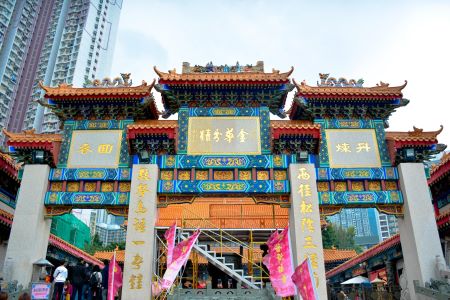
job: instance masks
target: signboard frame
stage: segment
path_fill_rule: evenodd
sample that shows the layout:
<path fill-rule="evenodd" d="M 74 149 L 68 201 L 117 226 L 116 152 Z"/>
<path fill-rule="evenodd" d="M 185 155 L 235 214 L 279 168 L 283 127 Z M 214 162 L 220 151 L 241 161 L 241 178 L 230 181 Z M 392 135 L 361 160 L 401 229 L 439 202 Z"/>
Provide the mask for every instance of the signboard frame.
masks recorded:
<path fill-rule="evenodd" d="M 189 155 L 261 155 L 261 130 L 260 117 L 256 116 L 222 116 L 218 117 L 210 116 L 204 117 L 189 117 L 188 124 L 188 130 L 187 153 Z M 252 151 L 238 151 L 240 152 L 232 151 L 214 151 L 210 148 L 209 151 L 204 151 L 200 150 L 200 146 L 194 145 L 193 136 L 197 131 L 193 129 L 194 125 L 195 127 L 194 122 L 199 122 L 204 121 L 213 123 L 222 121 L 223 120 L 230 120 L 238 122 L 245 120 L 250 120 L 255 122 L 256 127 L 253 131 L 255 135 L 254 141 L 256 144 L 256 150 Z M 236 132 L 234 137 L 236 140 L 238 132 Z M 235 149 L 239 147 L 234 146 Z"/>

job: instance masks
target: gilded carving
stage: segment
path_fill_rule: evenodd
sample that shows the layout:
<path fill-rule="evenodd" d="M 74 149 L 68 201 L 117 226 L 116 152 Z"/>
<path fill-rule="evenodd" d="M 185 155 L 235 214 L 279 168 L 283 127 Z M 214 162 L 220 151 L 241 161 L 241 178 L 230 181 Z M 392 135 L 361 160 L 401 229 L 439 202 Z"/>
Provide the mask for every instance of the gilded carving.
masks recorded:
<path fill-rule="evenodd" d="M 239 173 L 239 180 L 249 180 L 253 179 L 251 178 L 252 176 L 250 175 L 252 175 L 250 170 L 240 170 Z"/>
<path fill-rule="evenodd" d="M 274 173 L 274 179 L 277 180 L 287 180 L 287 176 L 286 171 L 282 170 L 275 170 Z"/>
<path fill-rule="evenodd" d="M 393 202 L 397 202 L 400 201 L 400 197 L 398 192 L 396 191 L 391 191 L 390 193 L 390 197 Z"/>
<path fill-rule="evenodd" d="M 343 192 L 347 191 L 347 187 L 346 182 L 341 181 L 337 181 L 336 183 L 335 181 L 335 191 L 338 192 Z"/>
<path fill-rule="evenodd" d="M 317 188 L 319 192 L 324 192 L 329 191 L 329 187 L 328 182 L 317 182 Z"/>
<path fill-rule="evenodd" d="M 282 156 L 280 155 L 274 155 L 273 158 L 273 163 L 275 167 L 281 167 L 283 162 L 282 160 Z"/>
<path fill-rule="evenodd" d="M 380 191 L 381 189 L 381 183 L 378 181 L 369 181 L 369 185 L 368 186 L 370 191 Z"/>
<path fill-rule="evenodd" d="M 208 171 L 206 170 L 196 170 L 195 176 L 196 180 L 208 180 Z"/>
<path fill-rule="evenodd" d="M 46 216 L 50 217 L 51 216 L 56 216 L 66 214 L 71 212 L 72 208 L 71 206 L 67 207 L 63 206 L 53 206 L 49 207 L 46 207 Z"/>
<path fill-rule="evenodd" d="M 167 156 L 166 162 L 166 166 L 169 167 L 174 167 L 175 165 L 175 161 L 176 161 L 174 156 Z"/>
<path fill-rule="evenodd" d="M 173 185 L 171 181 L 166 181 L 163 186 L 164 191 L 171 191 L 173 189 Z"/>
<path fill-rule="evenodd" d="M 79 182 L 68 182 L 67 187 L 67 191 L 70 192 L 78 192 L 79 190 Z"/>
<path fill-rule="evenodd" d="M 214 171 L 214 180 L 233 180 L 233 171 L 229 170 L 230 171 L 225 171 L 218 170 Z"/>
<path fill-rule="evenodd" d="M 257 180 L 269 180 L 269 171 L 257 171 Z"/>
<path fill-rule="evenodd" d="M 386 190 L 398 190 L 397 183 L 394 181 L 387 181 L 385 182 Z"/>
<path fill-rule="evenodd" d="M 173 180 L 173 171 L 171 170 L 164 170 L 160 172 L 161 176 L 161 180 Z"/>
<path fill-rule="evenodd" d="M 210 167 L 215 166 L 230 166 L 228 167 L 237 166 L 244 166 L 246 162 L 247 161 L 243 158 L 237 157 L 223 157 L 219 158 L 215 157 L 210 157 L 212 158 L 206 158 L 204 159 L 204 163 L 205 165 Z"/>
<path fill-rule="evenodd" d="M 61 192 L 62 190 L 62 184 L 63 186 L 62 182 L 52 182 L 51 184 L 50 191 L 57 192 Z"/>
<path fill-rule="evenodd" d="M 121 204 L 123 204 L 127 202 L 128 201 L 128 197 L 127 194 L 120 194 L 119 197 L 118 202 Z"/>
<path fill-rule="evenodd" d="M 122 192 L 130 192 L 131 184 L 130 182 L 120 182 L 119 185 L 119 191 Z"/>
<path fill-rule="evenodd" d="M 84 185 L 84 191 L 87 192 L 95 192 L 96 190 L 96 182 L 86 182 Z"/>
<path fill-rule="evenodd" d="M 187 170 L 180 170 L 178 173 L 178 180 L 190 180 L 190 176 L 191 172 Z"/>
<path fill-rule="evenodd" d="M 114 188 L 114 183 L 112 182 L 102 182 L 101 187 L 101 191 L 104 192 L 113 192 Z"/>
<path fill-rule="evenodd" d="M 222 182 L 218 183 L 206 183 L 202 185 L 202 188 L 206 191 L 244 191 L 246 187 L 247 186 L 243 183 L 227 183 Z"/>
<path fill-rule="evenodd" d="M 381 213 L 389 214 L 392 215 L 401 216 L 404 214 L 403 209 L 403 205 L 376 205 L 377 210 Z"/>
<path fill-rule="evenodd" d="M 364 185 L 362 181 L 354 181 L 350 184 L 352 184 L 352 191 L 364 191 Z"/>

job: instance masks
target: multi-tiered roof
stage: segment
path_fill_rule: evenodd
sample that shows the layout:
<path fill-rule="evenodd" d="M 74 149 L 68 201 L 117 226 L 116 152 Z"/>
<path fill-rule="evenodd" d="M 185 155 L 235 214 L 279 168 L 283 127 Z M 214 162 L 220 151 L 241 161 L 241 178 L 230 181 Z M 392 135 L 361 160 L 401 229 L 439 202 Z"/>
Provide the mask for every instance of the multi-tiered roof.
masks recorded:
<path fill-rule="evenodd" d="M 139 86 L 132 86 L 132 82 L 129 78 L 129 74 L 122 74 L 122 78 L 116 78 L 113 80 L 107 78 L 102 81 L 96 80 L 86 83 L 84 87 L 74 87 L 63 82 L 56 87 L 41 86 L 45 93 L 44 97 L 49 100 L 47 102 L 41 101 L 39 103 L 44 106 L 49 108 L 59 117 L 60 121 L 68 120 L 95 119 L 131 119 L 135 120 L 144 119 L 158 119 L 158 112 L 151 91 L 154 85 L 153 81 L 149 86 L 144 80 Z"/>
<path fill-rule="evenodd" d="M 284 109 L 287 93 L 293 89 L 289 77 L 293 73 L 293 68 L 285 73 L 273 69 L 271 73 L 264 73 L 264 64 L 261 60 L 255 65 L 240 66 L 238 62 L 235 66 L 224 65 L 216 66 L 210 63 L 205 66 L 192 66 L 188 63 L 183 63 L 182 73 L 177 73 L 175 69 L 164 73 L 155 67 L 155 72 L 160 76 L 156 89 L 161 92 L 164 108 L 163 117 L 168 117 L 172 114 L 176 113 L 181 106 L 196 107 L 254 107 L 267 106 L 272 113 L 281 117 L 285 116 Z"/>
<path fill-rule="evenodd" d="M 388 83 L 381 82 L 373 87 L 363 87 L 363 79 L 358 80 L 341 78 L 337 79 L 329 76 L 329 74 L 320 74 L 321 82 L 314 86 L 307 85 L 305 81 L 299 84 L 294 81 L 297 88 L 297 92 L 289 112 L 290 119 L 324 119 L 328 118 L 355 119 L 376 119 L 387 120 L 390 115 L 396 108 L 407 105 L 409 101 L 403 98 L 402 90 L 406 86 L 407 82 L 400 86 L 395 86 L 391 87 Z"/>

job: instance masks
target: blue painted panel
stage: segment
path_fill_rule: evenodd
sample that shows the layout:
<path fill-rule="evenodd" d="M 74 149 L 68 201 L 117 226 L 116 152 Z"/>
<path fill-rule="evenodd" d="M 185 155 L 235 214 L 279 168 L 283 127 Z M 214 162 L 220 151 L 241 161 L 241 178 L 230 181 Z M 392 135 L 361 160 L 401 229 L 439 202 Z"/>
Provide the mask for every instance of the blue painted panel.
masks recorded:
<path fill-rule="evenodd" d="M 117 168 L 119 169 L 103 168 L 100 169 L 96 168 L 84 168 L 76 169 L 60 168 L 55 169 L 51 169 L 49 176 L 49 181 L 75 180 L 83 180 L 87 181 L 91 180 L 95 181 L 98 180 L 113 181 L 111 180 L 127 181 L 131 181 L 131 168 Z"/>
<path fill-rule="evenodd" d="M 319 192 L 319 205 L 364 205 L 373 204 L 371 205 L 380 204 L 403 204 L 403 199 L 402 195 L 400 191 L 362 191 L 360 192 Z"/>
<path fill-rule="evenodd" d="M 203 155 L 199 156 L 185 155 L 164 155 L 158 157 L 158 164 L 161 169 L 170 169 L 175 168 L 179 169 L 202 168 L 222 169 L 231 168 L 242 168 L 246 169 L 254 167 L 260 169 L 274 168 L 277 169 L 284 169 L 288 168 L 289 164 L 295 162 L 295 156 L 287 155 L 223 155 L 217 156 Z"/>
<path fill-rule="evenodd" d="M 367 179 L 371 180 L 375 179 L 392 180 L 397 180 L 399 177 L 397 168 L 393 167 L 387 167 L 383 168 L 317 168 L 316 170 L 317 180 L 335 180 L 358 179 Z"/>
<path fill-rule="evenodd" d="M 260 181 L 244 181 L 240 180 L 232 181 L 204 181 L 160 180 L 158 183 L 158 193 L 166 194 L 181 193 L 179 194 L 202 193 L 237 193 L 260 194 L 264 193 L 281 194 L 289 193 L 289 181 L 283 181 L 268 180 Z"/>
<path fill-rule="evenodd" d="M 100 205 L 105 206 L 127 206 L 129 203 L 129 193 L 111 192 L 94 193 L 84 192 L 47 192 L 45 198 L 44 205 L 58 205 L 69 206 L 73 205 L 80 206 L 96 206 Z"/>

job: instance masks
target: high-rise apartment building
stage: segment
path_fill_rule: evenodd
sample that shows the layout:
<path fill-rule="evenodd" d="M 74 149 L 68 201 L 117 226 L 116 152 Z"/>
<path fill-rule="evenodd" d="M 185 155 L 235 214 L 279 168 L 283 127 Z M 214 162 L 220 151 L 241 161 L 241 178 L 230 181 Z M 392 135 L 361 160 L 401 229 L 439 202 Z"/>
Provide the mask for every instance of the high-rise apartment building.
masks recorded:
<path fill-rule="evenodd" d="M 0 1 L 0 128 L 6 128 L 9 124 L 11 119 L 16 119 L 12 112 L 15 102 L 17 92 L 21 79 L 32 42 L 35 44 L 42 41 L 39 37 L 41 27 L 38 22 L 39 18 L 39 11 L 42 9 L 41 0 L 29 0 L 23 1 L 8 0 L 4 1 Z M 34 30 L 36 27 L 36 38 L 33 40 Z"/>
<path fill-rule="evenodd" d="M 38 131 L 49 132 L 56 132 L 59 126 L 55 116 L 41 106 L 37 105 L 35 101 L 42 98 L 42 92 L 38 84 L 40 80 L 46 85 L 56 85 L 63 82 L 77 86 L 82 86 L 85 81 L 109 76 L 122 4 L 121 0 L 7 0 L 0 2 L 0 126 L 14 132 L 34 128 Z"/>
<path fill-rule="evenodd" d="M 351 208 L 353 209 L 344 209 L 338 214 L 333 216 L 327 217 L 331 222 L 346 229 L 350 227 L 354 227 L 355 231 L 355 244 L 363 247 L 368 248 L 380 242 L 380 237 L 378 223 L 378 213 L 375 208 L 363 209 Z"/>
<path fill-rule="evenodd" d="M 123 225 L 125 218 L 121 216 L 117 216 L 110 214 L 105 210 L 104 209 L 102 210 L 97 210 L 96 213 L 96 224 L 103 223 L 111 225 Z"/>
<path fill-rule="evenodd" d="M 383 241 L 398 233 L 398 224 L 396 216 L 393 215 L 379 214 L 379 223 L 380 233 L 382 241 Z"/>
<path fill-rule="evenodd" d="M 97 224 L 95 230 L 95 234 L 98 235 L 99 239 L 104 246 L 111 244 L 116 244 L 125 242 L 126 238 L 126 230 L 118 225 L 101 223 L 102 224 Z"/>

